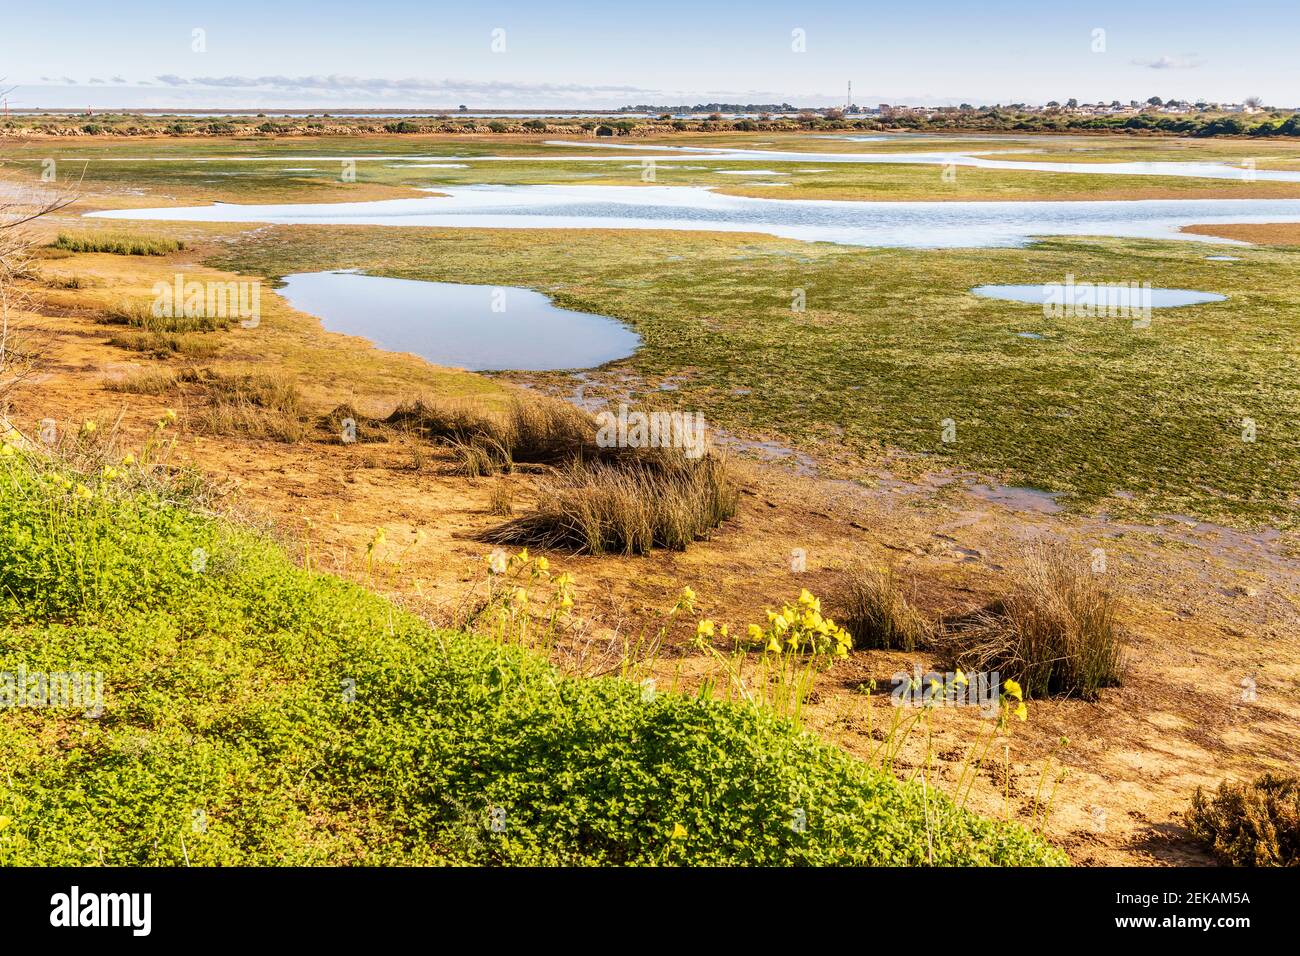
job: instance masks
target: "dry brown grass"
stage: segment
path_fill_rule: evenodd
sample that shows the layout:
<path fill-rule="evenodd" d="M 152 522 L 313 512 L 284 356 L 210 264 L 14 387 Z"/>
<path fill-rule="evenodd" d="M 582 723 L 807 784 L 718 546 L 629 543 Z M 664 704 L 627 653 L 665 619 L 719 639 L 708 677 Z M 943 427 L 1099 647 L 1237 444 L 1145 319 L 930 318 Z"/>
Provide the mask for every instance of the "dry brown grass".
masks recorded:
<path fill-rule="evenodd" d="M 734 514 L 740 493 L 725 461 L 714 457 L 691 459 L 665 452 L 656 459 L 637 459 L 615 464 L 574 461 L 541 484 L 536 509 L 488 533 L 487 538 L 493 543 L 520 544 L 567 549 L 590 554 L 646 554 L 653 546 L 683 551 L 690 543 L 703 537 Z"/>
<path fill-rule="evenodd" d="M 210 380 L 208 389 L 209 403 L 191 416 L 190 425 L 197 430 L 212 435 L 265 439 L 293 444 L 307 436 L 307 427 L 301 399 L 295 383 L 265 375 L 217 375 Z"/>
<path fill-rule="evenodd" d="M 1041 546 L 1031 548 L 1008 590 L 984 608 L 948 623 L 940 643 L 962 670 L 997 671 L 1003 677 L 1018 680 L 1026 696 L 1040 698 L 1052 695 L 1076 695 L 1088 701 L 1096 698 L 1101 688 L 1118 684 L 1123 666 L 1115 600 L 1099 575 L 1092 573 L 1087 562 L 1060 548 Z"/>
<path fill-rule="evenodd" d="M 466 473 L 493 474 L 509 469 L 513 463 L 558 464 L 585 457 L 599 457 L 600 453 L 595 444 L 597 426 L 593 417 L 557 399 L 537 396 L 513 402 L 504 413 L 492 414 L 461 402 L 442 402 L 420 399 L 400 405 L 385 421 L 425 438 L 452 445 L 467 466 Z"/>
<path fill-rule="evenodd" d="M 879 568 L 862 563 L 853 567 L 844 573 L 837 590 L 831 600 L 835 618 L 853 637 L 856 649 L 886 649 L 912 651 L 928 645 L 932 632 L 931 623 L 913 606 L 911 591 L 900 579 L 893 568 Z"/>
<path fill-rule="evenodd" d="M 490 514 L 499 517 L 510 517 L 514 514 L 513 501 L 513 494 L 510 485 L 504 480 L 499 480 L 493 484 L 490 494 L 488 509 Z"/>
<path fill-rule="evenodd" d="M 132 373 L 121 378 L 109 379 L 105 381 L 105 387 L 111 390 L 126 393 L 148 395 L 161 395 L 169 393 L 177 389 L 181 382 L 181 373 L 171 369 L 162 368 L 158 369 L 145 369 Z"/>
<path fill-rule="evenodd" d="M 1265 774 L 1253 782 L 1240 784 L 1222 783 L 1212 797 L 1207 797 L 1199 786 L 1193 796 L 1191 809 L 1186 813 L 1186 822 L 1193 835 L 1210 845 L 1219 858 L 1233 866 L 1300 866 L 1300 777 Z"/>
<path fill-rule="evenodd" d="M 451 446 L 455 464 L 454 469 L 456 473 L 469 477 L 480 477 L 510 473 L 515 467 L 509 448 L 496 439 L 485 437 L 477 437 L 469 440 L 454 442 Z"/>
<path fill-rule="evenodd" d="M 52 274 L 43 276 L 41 281 L 47 288 L 63 290 L 76 290 L 97 287 L 100 283 L 90 277 L 62 274 Z"/>
<path fill-rule="evenodd" d="M 152 304 L 135 301 L 128 301 L 104 313 L 100 320 L 105 324 L 121 325 L 156 333 L 196 333 L 228 330 L 236 320 L 231 318 L 204 316 L 168 315 L 155 315 Z"/>
<path fill-rule="evenodd" d="M 163 237 L 101 232 L 79 233 L 60 232 L 52 245 L 54 248 L 70 252 L 93 253 L 106 253 L 122 255 L 162 256 L 184 249 L 184 243 Z"/>
<path fill-rule="evenodd" d="M 421 397 L 401 404 L 385 419 L 384 423 L 422 438 L 445 443 L 465 441 L 483 433 L 488 426 L 488 420 L 480 410 L 467 402 L 459 401 L 437 401 Z"/>
<path fill-rule="evenodd" d="M 219 351 L 219 344 L 196 333 L 184 334 L 150 331 L 124 331 L 111 335 L 108 341 L 113 346 L 159 358 L 166 358 L 177 355 L 197 359 L 210 357 Z"/>

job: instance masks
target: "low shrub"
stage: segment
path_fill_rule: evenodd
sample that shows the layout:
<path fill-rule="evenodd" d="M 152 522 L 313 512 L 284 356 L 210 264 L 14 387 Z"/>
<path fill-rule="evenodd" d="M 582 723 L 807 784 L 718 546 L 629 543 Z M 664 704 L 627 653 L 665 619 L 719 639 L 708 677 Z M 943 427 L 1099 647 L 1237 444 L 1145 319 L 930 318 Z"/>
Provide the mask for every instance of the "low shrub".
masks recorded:
<path fill-rule="evenodd" d="M 1187 826 L 1195 837 L 1207 843 L 1221 860 L 1233 866 L 1254 867 L 1274 866 L 1293 867 L 1300 866 L 1300 777 L 1266 773 L 1253 782 L 1234 784 L 1224 781 L 1209 798 L 1198 786 L 1185 817 Z"/>

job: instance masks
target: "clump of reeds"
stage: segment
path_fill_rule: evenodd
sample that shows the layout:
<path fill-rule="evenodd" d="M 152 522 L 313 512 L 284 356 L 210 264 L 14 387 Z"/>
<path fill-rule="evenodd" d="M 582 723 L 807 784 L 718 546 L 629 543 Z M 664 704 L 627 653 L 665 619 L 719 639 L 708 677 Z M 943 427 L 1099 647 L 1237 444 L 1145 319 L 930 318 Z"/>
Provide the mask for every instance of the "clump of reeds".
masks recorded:
<path fill-rule="evenodd" d="M 861 562 L 844 572 L 833 600 L 837 618 L 854 639 L 854 647 L 860 649 L 885 649 L 911 651 L 928 645 L 932 631 L 931 624 L 912 602 L 912 595 L 893 568 L 876 567 Z"/>
<path fill-rule="evenodd" d="M 108 341 L 110 345 L 158 358 L 166 358 L 176 355 L 180 355 L 190 358 L 205 358 L 213 355 L 220 349 L 216 343 L 198 334 L 187 334 L 151 331 L 124 331 L 111 335 Z"/>
<path fill-rule="evenodd" d="M 189 333 L 222 331 L 231 327 L 236 320 L 229 317 L 198 315 L 191 316 L 186 314 L 156 315 L 152 304 L 136 300 L 125 302 L 105 312 L 99 320 L 105 324 L 122 325 L 154 333 Z"/>
<path fill-rule="evenodd" d="M 500 517 L 510 517 L 514 514 L 512 489 L 506 480 L 498 480 L 492 486 L 490 494 L 488 510 L 490 514 Z"/>
<path fill-rule="evenodd" d="M 1100 576 L 1092 572 L 1087 563 L 1063 549 L 1040 546 L 1029 550 L 1009 589 L 985 607 L 948 623 L 942 642 L 954 661 L 965 670 L 998 672 L 1004 679 L 1013 678 L 1023 687 L 1026 698 L 1073 694 L 1091 701 L 1103 687 L 1118 685 L 1124 663 L 1114 597 Z"/>
<path fill-rule="evenodd" d="M 208 391 L 209 403 L 191 416 L 190 424 L 197 430 L 216 435 L 237 435 L 293 443 L 302 439 L 306 433 L 305 417 L 300 396 L 295 383 L 267 375 L 219 375 L 214 378 Z"/>
<path fill-rule="evenodd" d="M 666 454 L 657 459 L 634 459 L 625 464 L 575 461 L 541 484 L 536 509 L 488 533 L 488 540 L 498 543 L 525 544 L 571 549 L 592 554 L 614 553 L 644 554 L 654 547 L 682 550 L 735 514 L 739 492 L 724 460 L 713 457 L 694 459 Z"/>
<path fill-rule="evenodd" d="M 132 235 L 123 233 L 78 233 L 60 232 L 51 246 L 55 248 L 71 252 L 148 256 L 160 256 L 183 250 L 184 244 L 180 241 L 161 237 Z"/>

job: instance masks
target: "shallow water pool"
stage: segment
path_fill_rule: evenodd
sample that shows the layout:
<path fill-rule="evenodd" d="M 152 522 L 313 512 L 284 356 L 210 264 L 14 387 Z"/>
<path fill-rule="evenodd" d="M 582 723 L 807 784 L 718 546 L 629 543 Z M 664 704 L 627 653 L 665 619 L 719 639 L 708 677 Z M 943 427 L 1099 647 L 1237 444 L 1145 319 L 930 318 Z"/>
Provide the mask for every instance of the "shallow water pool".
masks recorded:
<path fill-rule="evenodd" d="M 641 342 L 638 336 L 616 319 L 556 307 L 546 295 L 529 289 L 411 280 L 340 271 L 286 275 L 278 292 L 295 308 L 317 316 L 328 331 L 364 337 L 386 350 L 413 353 L 433 363 L 477 371 L 516 370 L 534 371 L 591 368 L 631 355 Z"/>
<path fill-rule="evenodd" d="M 1226 300 L 1226 296 L 1215 293 L 1191 290 L 1156 288 L 1135 284 L 1049 283 L 1041 285 L 985 285 L 973 288 L 972 293 L 980 297 L 1031 304 L 1061 306 L 1113 307 L 1131 310 L 1147 308 L 1171 308 Z"/>

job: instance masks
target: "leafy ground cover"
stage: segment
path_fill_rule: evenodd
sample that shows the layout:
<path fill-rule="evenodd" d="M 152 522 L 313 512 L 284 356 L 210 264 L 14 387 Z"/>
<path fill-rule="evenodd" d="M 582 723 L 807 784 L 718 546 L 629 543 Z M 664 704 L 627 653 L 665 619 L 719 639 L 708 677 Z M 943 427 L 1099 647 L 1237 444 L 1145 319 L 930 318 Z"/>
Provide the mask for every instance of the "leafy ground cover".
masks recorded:
<path fill-rule="evenodd" d="M 69 471 L 9 447 L 0 464 L 0 672 L 32 674 L 102 673 L 102 714 L 30 705 L 6 708 L 0 716 L 0 861 L 12 864 L 135 864 L 487 863 L 498 864 L 1062 864 L 1065 856 L 1019 826 L 986 820 L 829 747 L 763 710 L 669 693 L 651 695 L 629 681 L 564 679 L 540 657 L 482 636 L 437 630 L 357 585 L 295 566 L 272 541 L 202 512 L 171 483 L 146 480 L 136 463 L 109 466 L 94 475 Z"/>

